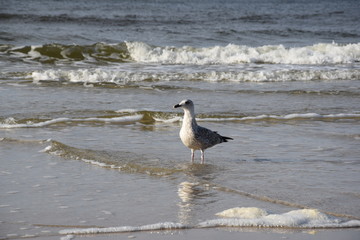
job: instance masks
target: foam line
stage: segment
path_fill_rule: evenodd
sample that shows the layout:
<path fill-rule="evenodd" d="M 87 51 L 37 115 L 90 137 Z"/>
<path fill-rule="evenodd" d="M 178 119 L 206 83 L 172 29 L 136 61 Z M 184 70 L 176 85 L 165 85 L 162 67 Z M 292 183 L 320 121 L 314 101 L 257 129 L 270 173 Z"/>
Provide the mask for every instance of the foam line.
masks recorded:
<path fill-rule="evenodd" d="M 329 229 L 338 228 L 360 228 L 360 221 L 356 220 L 352 220 L 348 221 L 334 218 L 331 218 L 315 209 L 302 209 L 278 214 L 266 214 L 261 216 L 248 218 L 222 218 L 207 220 L 194 225 L 185 225 L 180 223 L 166 222 L 152 224 L 141 226 L 127 226 L 96 228 L 80 228 L 64 229 L 59 231 L 59 234 L 64 235 L 100 234 L 111 233 L 119 233 L 138 232 L 153 231 L 174 230 L 195 229 L 229 227 L 277 228 L 286 229 L 320 229 L 331 228 Z M 251 209 L 260 210 L 262 209 L 252 208 Z"/>
<path fill-rule="evenodd" d="M 64 235 L 75 234 L 89 234 L 110 233 L 119 233 L 134 232 L 145 231 L 164 230 L 185 229 L 189 228 L 189 226 L 178 223 L 168 222 L 162 222 L 164 223 L 159 223 L 146 225 L 142 226 L 124 226 L 116 227 L 98 228 L 72 229 L 67 229 L 59 231 L 59 233 Z"/>
<path fill-rule="evenodd" d="M 112 123 L 131 122 L 135 122 L 141 120 L 144 116 L 140 114 L 137 115 L 129 116 L 118 117 L 108 118 L 96 118 L 98 117 L 90 118 L 79 119 L 65 118 L 58 118 L 36 123 L 30 122 L 25 123 L 21 124 L 16 123 L 15 119 L 9 120 L 9 119 L 4 122 L 6 123 L 0 123 L 0 129 L 23 128 L 34 128 L 43 127 L 59 123 L 74 122 L 97 122 Z"/>
<path fill-rule="evenodd" d="M 307 113 L 295 113 L 291 114 L 283 115 L 278 115 L 264 114 L 256 116 L 236 117 L 216 117 L 212 118 L 210 117 L 200 118 L 196 118 L 197 121 L 202 122 L 200 121 L 207 122 L 218 122 L 231 121 L 229 122 L 236 121 L 255 121 L 278 120 L 282 120 L 287 121 L 285 120 L 308 119 L 319 119 L 317 120 L 326 119 L 343 119 L 356 118 L 360 118 L 360 114 L 356 113 L 345 113 L 329 114 Z M 170 123 L 182 121 L 182 117 L 174 117 L 169 119 L 155 118 L 153 119 L 159 122 Z"/>

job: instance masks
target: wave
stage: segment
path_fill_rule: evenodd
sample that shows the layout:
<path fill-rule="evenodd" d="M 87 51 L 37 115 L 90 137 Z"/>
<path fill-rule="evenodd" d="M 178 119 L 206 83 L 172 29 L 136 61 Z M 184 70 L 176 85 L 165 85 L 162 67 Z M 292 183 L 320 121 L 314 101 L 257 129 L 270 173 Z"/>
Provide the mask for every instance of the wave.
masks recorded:
<path fill-rule="evenodd" d="M 131 58 L 138 62 L 169 64 L 193 64 L 197 65 L 214 64 L 241 64 L 245 63 L 276 64 L 328 64 L 344 64 L 360 62 L 360 43 L 356 44 L 339 45 L 334 43 L 332 44 L 325 44 L 321 43 L 310 46 L 301 47 L 287 48 L 282 45 L 272 45 L 257 47 L 253 47 L 241 45 L 230 44 L 226 46 L 218 46 L 202 48 L 196 48 L 188 46 L 180 47 L 154 47 L 142 42 L 126 42 Z"/>
<path fill-rule="evenodd" d="M 35 61 L 47 64 L 62 63 L 70 63 L 84 61 L 90 63 L 111 63 L 115 62 L 120 63 L 130 61 L 130 56 L 125 43 L 114 44 L 98 43 L 91 45 L 68 45 L 53 43 L 53 44 L 22 46 L 4 45 L 0 45 L 0 53 L 12 56 L 24 61 Z"/>
<path fill-rule="evenodd" d="M 197 118 L 197 121 L 210 122 L 222 122 L 226 121 L 233 122 L 242 121 L 240 122 L 249 121 L 275 121 L 298 120 L 323 120 L 346 119 L 360 119 L 360 114 L 356 113 L 347 113 L 329 114 L 307 113 L 292 113 L 294 114 L 278 115 L 272 115 L 264 114 L 256 116 L 226 116 L 221 117 L 215 116 L 206 116 L 206 115 L 201 118 Z M 168 123 L 180 121 L 182 120 L 178 116 L 168 119 L 154 118 L 156 121 Z"/>
<path fill-rule="evenodd" d="M 11 117 L 4 119 L 0 124 L 0 129 L 23 128 L 36 128 L 45 127 L 57 124 L 61 124 L 84 123 L 131 123 L 136 122 L 142 119 L 144 115 L 131 115 L 133 116 L 109 117 L 102 117 L 80 118 L 57 118 L 45 120 L 41 119 L 35 119 L 29 120 L 25 119 L 18 121 Z"/>
<path fill-rule="evenodd" d="M 25 128 L 35 128 L 48 127 L 54 125 L 86 124 L 97 124 L 101 123 L 106 124 L 130 124 L 138 122 L 145 124 L 154 124 L 159 123 L 170 124 L 182 121 L 181 114 L 173 112 L 162 112 L 145 110 L 126 109 L 115 111 L 114 114 L 120 114 L 123 116 L 102 116 L 83 118 L 67 118 L 41 119 L 19 119 L 17 120 L 11 116 L 0 121 L 0 129 Z M 277 122 L 294 120 L 298 121 L 305 120 L 326 121 L 350 119 L 356 120 L 360 120 L 360 113 L 338 113 L 330 114 L 308 113 L 296 113 L 281 115 L 263 114 L 255 116 L 233 115 L 229 115 L 232 113 L 225 113 L 222 115 L 203 114 L 197 118 L 197 121 L 202 122 L 244 122 L 267 121 Z"/>
<path fill-rule="evenodd" d="M 249 71 L 245 70 L 229 71 L 213 71 L 188 73 L 184 72 L 173 72 L 170 68 L 169 72 L 159 71 L 160 72 L 132 71 L 111 70 L 107 69 L 97 68 L 96 69 L 58 70 L 48 70 L 34 71 L 30 73 L 23 74 L 25 79 L 29 79 L 36 84 L 49 82 L 64 83 L 80 83 L 86 85 L 91 84 L 99 86 L 109 85 L 120 86 L 125 86 L 132 83 L 151 82 L 187 81 L 195 81 L 218 82 L 228 81 L 233 82 L 279 82 L 296 81 L 341 80 L 356 80 L 360 79 L 360 69 L 310 69 L 306 70 L 296 69 L 268 70 Z"/>
<path fill-rule="evenodd" d="M 150 231 L 170 230 L 193 229 L 228 227 L 239 227 L 272 228 L 310 229 L 335 228 L 360 228 L 360 220 L 347 220 L 331 217 L 315 209 L 308 209 L 294 210 L 289 212 L 277 214 L 267 214 L 266 211 L 258 208 L 241 208 L 240 211 L 242 212 L 241 217 L 224 218 L 204 221 L 194 225 L 187 225 L 179 223 L 169 222 L 164 222 L 140 226 L 124 226 L 99 228 L 95 227 L 89 228 L 82 228 L 64 229 L 59 231 L 59 234 L 65 235 L 74 234 L 91 234 L 116 233 Z M 260 216 L 252 214 L 254 211 L 266 213 Z"/>
<path fill-rule="evenodd" d="M 0 53 L 24 60 L 29 60 L 38 61 L 44 63 L 54 63 L 86 61 L 92 63 L 122 63 L 127 62 L 148 63 L 167 64 L 196 65 L 248 64 L 250 63 L 263 64 L 315 65 L 352 64 L 360 62 L 360 43 L 348 44 L 341 45 L 334 43 L 330 44 L 326 43 L 321 43 L 309 46 L 299 47 L 286 47 L 282 45 L 267 45 L 258 47 L 254 47 L 243 45 L 229 44 L 225 46 L 200 47 L 184 46 L 180 47 L 168 46 L 153 46 L 143 42 L 123 42 L 115 44 L 101 43 L 96 43 L 92 45 L 67 45 L 54 43 L 37 46 L 14 46 L 4 44 L 0 45 Z"/>
<path fill-rule="evenodd" d="M 43 152 L 54 155 L 59 156 L 63 158 L 83 161 L 83 162 L 101 167 L 118 170 L 130 173 L 134 173 L 145 174 L 152 176 L 167 176 L 178 172 L 183 170 L 180 168 L 174 167 L 174 163 L 166 163 L 155 161 L 150 161 L 144 156 L 134 153 L 117 151 L 113 152 L 109 151 L 104 151 L 78 148 L 70 146 L 54 140 L 48 140 L 49 146 L 45 147 L 41 152 Z"/>

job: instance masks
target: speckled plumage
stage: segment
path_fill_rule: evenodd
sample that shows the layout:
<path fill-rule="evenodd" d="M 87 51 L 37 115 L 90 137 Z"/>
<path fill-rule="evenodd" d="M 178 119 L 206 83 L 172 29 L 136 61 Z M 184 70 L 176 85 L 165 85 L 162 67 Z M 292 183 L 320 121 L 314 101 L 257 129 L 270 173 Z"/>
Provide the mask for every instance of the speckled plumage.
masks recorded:
<path fill-rule="evenodd" d="M 195 118 L 194 105 L 191 100 L 183 100 L 178 104 L 173 107 L 176 108 L 180 107 L 184 109 L 184 116 L 182 126 L 180 132 L 180 137 L 184 145 L 191 149 L 191 159 L 194 163 L 194 150 L 201 150 L 201 161 L 203 164 L 205 160 L 204 157 L 204 150 L 222 142 L 227 142 L 227 140 L 232 140 L 232 138 L 222 136 L 216 132 L 198 125 Z"/>

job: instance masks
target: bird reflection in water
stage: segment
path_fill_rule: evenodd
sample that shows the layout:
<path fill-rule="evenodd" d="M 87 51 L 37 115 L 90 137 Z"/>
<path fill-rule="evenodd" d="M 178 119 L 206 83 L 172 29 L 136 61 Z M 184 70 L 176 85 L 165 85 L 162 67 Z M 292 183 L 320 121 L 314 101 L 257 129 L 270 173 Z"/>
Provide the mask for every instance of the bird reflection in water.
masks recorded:
<path fill-rule="evenodd" d="M 194 224 L 193 220 L 198 211 L 199 213 L 210 204 L 216 202 L 216 191 L 206 182 L 213 180 L 213 174 L 216 170 L 213 165 L 195 164 L 186 164 L 186 173 L 188 177 L 188 181 L 181 182 L 178 186 L 178 195 L 180 199 L 178 204 L 179 208 L 178 216 L 180 223 L 185 224 Z"/>

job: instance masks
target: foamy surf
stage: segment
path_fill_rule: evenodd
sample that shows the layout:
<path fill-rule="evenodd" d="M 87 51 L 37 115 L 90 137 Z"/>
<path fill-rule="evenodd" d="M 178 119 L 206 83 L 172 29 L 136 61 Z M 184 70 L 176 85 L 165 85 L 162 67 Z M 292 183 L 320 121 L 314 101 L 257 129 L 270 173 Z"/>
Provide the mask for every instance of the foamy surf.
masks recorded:
<path fill-rule="evenodd" d="M 280 64 L 307 65 L 348 64 L 360 62 L 360 43 L 345 44 L 329 43 L 319 43 L 312 45 L 300 47 L 286 47 L 283 45 L 266 45 L 255 47 L 245 45 L 229 44 L 224 46 L 220 45 L 216 45 L 209 47 L 179 46 L 181 47 L 169 46 L 154 46 L 150 45 L 145 42 L 121 42 L 117 44 L 97 43 L 90 45 L 77 45 L 51 44 L 24 46 L 18 46 L 0 45 L 1 49 L 0 53 L 4 53 L 9 54 L 24 61 L 39 61 L 45 63 L 66 63 L 86 61 L 88 63 L 104 62 L 109 64 L 130 62 L 145 63 L 200 65 L 235 64 L 246 64 L 250 63 L 261 64 Z"/>
<path fill-rule="evenodd" d="M 269 214 L 264 210 L 259 208 L 253 207 L 246 207 L 248 208 L 242 207 L 237 207 L 235 208 L 231 208 L 215 214 L 216 215 L 220 217 L 235 218 L 251 219 L 263 217 Z"/>
<path fill-rule="evenodd" d="M 205 221 L 199 224 L 200 227 L 253 227 L 276 228 L 299 228 L 303 229 L 324 228 L 341 228 L 360 227 L 360 220 L 345 220 L 329 216 L 316 209 L 303 209 L 290 211 L 285 213 L 275 214 L 268 214 L 267 211 L 259 208 L 254 207 L 252 208 L 241 208 L 229 209 L 219 213 L 217 215 L 226 218 Z"/>
<path fill-rule="evenodd" d="M 331 44 L 320 43 L 311 46 L 287 48 L 282 45 L 269 45 L 258 47 L 253 47 L 241 45 L 230 44 L 226 46 L 217 46 L 201 48 L 195 48 L 190 46 L 176 47 L 172 47 L 168 46 L 164 47 L 151 46 L 143 42 L 125 42 L 131 57 L 137 62 L 169 64 L 193 64 L 197 65 L 214 64 L 230 64 L 253 63 L 284 64 L 298 64 L 302 65 L 315 64 L 340 64 L 360 62 L 360 44 L 354 44 L 340 45 L 335 43 Z"/>
<path fill-rule="evenodd" d="M 216 215 L 222 215 L 224 218 L 209 220 L 204 221 L 194 225 L 187 225 L 171 222 L 164 222 L 140 226 L 125 226 L 96 228 L 81 228 L 64 229 L 58 232 L 63 235 L 68 235 L 72 234 L 76 235 L 85 234 L 121 233 L 130 232 L 155 231 L 166 230 L 174 230 L 191 229 L 208 228 L 231 227 L 242 228 L 246 227 L 263 228 L 281 228 L 304 229 L 340 228 L 360 228 L 360 220 L 345 220 L 328 216 L 316 209 L 305 209 L 295 210 L 283 213 L 275 214 L 268 214 L 266 210 L 254 207 L 249 208 L 243 208 L 229 209 Z"/>
<path fill-rule="evenodd" d="M 143 70 L 134 72 L 99 68 L 97 69 L 87 69 L 67 70 L 63 69 L 34 71 L 23 77 L 31 80 L 35 84 L 44 84 L 48 82 L 85 84 L 96 84 L 100 86 L 103 84 L 112 84 L 116 86 L 125 86 L 131 83 L 153 82 L 186 81 L 222 82 L 224 81 L 235 82 L 284 82 L 295 81 L 342 80 L 356 80 L 360 78 L 360 70 L 355 68 L 351 69 L 322 69 L 318 68 L 306 69 L 294 69 L 284 66 L 279 69 L 273 68 L 260 70 L 244 69 L 240 68 L 236 70 L 232 69 L 225 70 L 221 69 L 204 72 L 200 71 L 188 72 L 178 72 L 170 67 L 163 67 L 157 72 Z"/>

